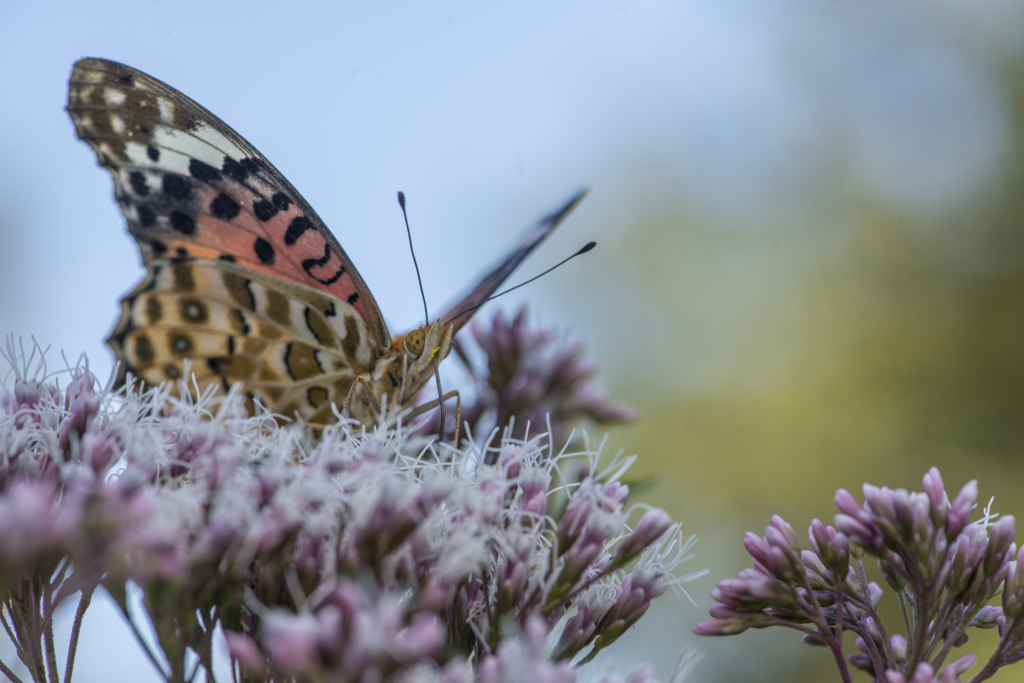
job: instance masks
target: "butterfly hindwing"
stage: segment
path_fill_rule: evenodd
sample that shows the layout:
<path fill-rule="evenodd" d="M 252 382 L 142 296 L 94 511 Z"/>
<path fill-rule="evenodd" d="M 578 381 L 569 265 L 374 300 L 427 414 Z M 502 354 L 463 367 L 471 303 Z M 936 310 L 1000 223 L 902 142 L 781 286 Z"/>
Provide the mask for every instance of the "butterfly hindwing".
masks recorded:
<path fill-rule="evenodd" d="M 388 348 L 391 339 L 373 296 L 340 245 L 292 185 L 254 148 L 217 117 L 175 89 L 135 69 L 107 60 L 87 58 L 75 64 L 70 83 L 68 109 L 80 138 L 94 148 L 100 162 L 114 177 L 115 193 L 147 266 L 163 259 L 188 257 L 226 260 L 269 277 L 290 281 L 328 293 L 350 304 L 358 313 L 378 348 Z"/>
<path fill-rule="evenodd" d="M 263 276 L 233 264 L 203 259 L 186 259 L 153 263 L 142 283 L 122 301 L 122 316 L 110 340 L 122 364 L 122 373 L 129 372 L 152 385 L 182 379 L 183 360 L 189 359 L 198 384 L 220 383 L 226 390 L 236 382 L 244 382 L 247 390 L 276 412 L 289 417 L 297 412 L 309 421 L 332 402 L 343 403 L 356 374 L 369 374 L 376 355 L 371 341 L 365 334 L 358 311 L 346 302 L 307 287 Z"/>

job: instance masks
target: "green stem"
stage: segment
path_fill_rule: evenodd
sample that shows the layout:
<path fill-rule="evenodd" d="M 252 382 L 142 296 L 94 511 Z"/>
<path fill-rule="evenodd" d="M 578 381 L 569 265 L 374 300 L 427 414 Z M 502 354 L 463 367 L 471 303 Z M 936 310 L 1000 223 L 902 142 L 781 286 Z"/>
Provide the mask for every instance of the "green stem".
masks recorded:
<path fill-rule="evenodd" d="M 89 589 L 82 593 L 73 623 L 67 658 L 64 683 L 70 683 L 82 624 L 85 612 L 89 606 L 93 595 L 94 589 Z"/>

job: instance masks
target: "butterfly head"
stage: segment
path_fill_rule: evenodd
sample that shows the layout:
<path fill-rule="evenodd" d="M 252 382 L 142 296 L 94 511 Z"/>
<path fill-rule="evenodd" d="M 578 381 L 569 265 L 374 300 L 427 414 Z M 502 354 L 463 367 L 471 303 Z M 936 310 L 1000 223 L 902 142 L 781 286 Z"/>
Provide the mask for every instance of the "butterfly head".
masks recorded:
<path fill-rule="evenodd" d="M 394 340 L 392 346 L 392 353 L 399 359 L 404 372 L 404 377 L 401 404 L 406 404 L 412 400 L 434 372 L 436 362 L 443 360 L 450 352 L 454 328 L 451 322 L 436 322 L 414 329 L 407 334 Z"/>

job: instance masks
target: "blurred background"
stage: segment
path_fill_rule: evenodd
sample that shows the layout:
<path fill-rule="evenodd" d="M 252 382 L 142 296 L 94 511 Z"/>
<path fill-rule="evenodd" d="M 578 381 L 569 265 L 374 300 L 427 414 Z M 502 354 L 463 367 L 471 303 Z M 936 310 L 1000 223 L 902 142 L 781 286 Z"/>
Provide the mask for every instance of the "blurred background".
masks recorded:
<path fill-rule="evenodd" d="M 706 615 L 713 583 L 750 565 L 741 538 L 781 513 L 802 535 L 813 517 L 831 521 L 836 487 L 859 491 L 862 482 L 917 489 L 928 466 L 938 466 L 952 495 L 972 477 L 999 512 L 1024 516 L 1024 6 L 1019 0 L 689 0 L 666 2 L 383 3 L 128 1 L 24 3 L 0 0 L 0 315 L 0 330 L 51 345 L 51 369 L 86 353 L 97 376 L 108 376 L 113 358 L 104 343 L 118 313 L 118 301 L 141 277 L 140 259 L 113 198 L 111 180 L 76 136 L 63 108 L 71 63 L 85 55 L 119 60 L 168 82 L 211 110 L 253 143 L 287 176 L 331 227 L 371 287 L 394 333 L 418 325 L 421 305 L 394 193 L 405 191 L 428 300 L 441 311 L 534 220 L 582 184 L 592 194 L 511 281 L 526 279 L 595 238 L 599 249 L 497 304 L 509 310 L 528 300 L 535 322 L 560 327 L 587 344 L 612 395 L 639 408 L 642 420 L 613 432 L 608 448 L 639 453 L 636 475 L 656 475 L 642 499 L 667 509 L 701 540 L 683 572 L 708 567 L 709 575 L 687 585 L 696 606 L 668 596 L 592 669 L 625 671 L 646 660 L 666 682 L 682 647 L 699 647 L 705 655 L 690 681 L 838 681 L 828 652 L 802 645 L 797 633 L 748 632 L 734 638 L 697 640 L 689 629 Z M 111 608 L 93 602 L 76 665 L 76 680 L 157 680 Z M 966 646 L 986 660 L 993 643 L 985 632 Z M 1024 665 L 993 679 L 1024 682 Z"/>

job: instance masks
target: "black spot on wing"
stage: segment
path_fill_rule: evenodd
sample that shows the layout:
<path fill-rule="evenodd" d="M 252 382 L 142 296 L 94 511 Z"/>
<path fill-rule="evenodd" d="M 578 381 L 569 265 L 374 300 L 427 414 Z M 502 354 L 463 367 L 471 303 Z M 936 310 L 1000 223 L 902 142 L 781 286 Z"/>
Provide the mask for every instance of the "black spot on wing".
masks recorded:
<path fill-rule="evenodd" d="M 163 176 L 162 185 L 163 192 L 172 199 L 177 200 L 184 200 L 188 199 L 191 193 L 191 188 L 190 184 L 186 178 L 182 176 L 174 174 L 167 174 Z"/>
<path fill-rule="evenodd" d="M 145 175 L 139 171 L 132 171 L 129 177 L 131 186 L 134 193 L 139 196 L 147 196 L 149 193 L 149 189 L 147 184 Z"/>
<path fill-rule="evenodd" d="M 226 261 L 233 263 L 237 261 L 234 255 L 228 254 L 221 254 L 218 258 L 218 260 Z"/>
<path fill-rule="evenodd" d="M 163 314 L 162 309 L 162 305 L 159 299 L 155 296 L 151 296 L 147 299 L 146 306 L 146 315 L 148 324 L 153 325 L 157 323 L 161 320 Z"/>
<path fill-rule="evenodd" d="M 194 298 L 181 298 L 179 301 L 179 316 L 184 319 L 196 324 L 202 324 L 207 322 L 209 318 L 209 311 L 207 305 L 201 300 Z"/>
<path fill-rule="evenodd" d="M 159 160 L 160 153 L 158 149 L 152 145 L 147 145 L 147 155 L 149 159 L 155 162 Z"/>
<path fill-rule="evenodd" d="M 139 220 L 142 226 L 147 227 L 153 225 L 156 220 L 156 214 L 147 206 L 141 205 L 136 209 Z"/>
<path fill-rule="evenodd" d="M 275 259 L 275 252 L 273 246 L 266 240 L 259 236 L 255 241 L 254 246 L 254 250 L 256 255 L 263 264 L 272 264 Z"/>
<path fill-rule="evenodd" d="M 172 211 L 169 217 L 171 225 L 174 230 L 186 235 L 192 235 L 195 231 L 195 223 L 194 219 L 186 214 L 179 211 Z"/>
<path fill-rule="evenodd" d="M 287 210 L 293 201 L 286 195 L 283 193 L 279 192 L 272 195 L 272 202 L 276 208 L 282 211 Z"/>
<path fill-rule="evenodd" d="M 214 217 L 226 220 L 230 220 L 236 217 L 240 211 L 240 207 L 237 202 L 225 193 L 221 193 L 212 201 L 209 208 L 211 213 Z"/>
<path fill-rule="evenodd" d="M 312 222 L 304 215 L 295 217 L 288 226 L 284 238 L 285 246 L 293 246 L 297 241 L 306 231 L 314 229 Z"/>
<path fill-rule="evenodd" d="M 191 159 L 189 165 L 189 173 L 198 180 L 208 183 L 219 180 L 221 176 L 220 172 L 213 167 L 197 159 Z"/>
<path fill-rule="evenodd" d="M 259 169 L 259 165 L 251 158 L 243 158 L 237 161 L 225 155 L 221 170 L 230 177 L 239 182 L 243 182 L 247 177 L 256 173 Z"/>
<path fill-rule="evenodd" d="M 269 220 L 278 213 L 278 209 L 270 202 L 265 199 L 262 199 L 254 203 L 253 208 L 254 213 L 259 220 L 264 222 Z"/>
<path fill-rule="evenodd" d="M 193 344 L 191 338 L 187 335 L 183 334 L 179 334 L 170 339 L 170 351 L 173 353 L 183 355 L 191 352 L 193 348 Z"/>
<path fill-rule="evenodd" d="M 355 292 L 349 296 L 346 300 L 348 304 L 353 305 L 358 301 L 359 297 L 358 292 Z"/>
<path fill-rule="evenodd" d="M 161 255 L 167 252 L 167 246 L 163 242 L 154 239 L 150 241 L 150 246 L 154 254 Z"/>
<path fill-rule="evenodd" d="M 140 334 L 135 337 L 135 354 L 138 361 L 141 366 L 147 366 L 153 363 L 155 359 L 155 353 L 152 344 L 147 336 Z"/>
<path fill-rule="evenodd" d="M 340 265 L 337 272 L 331 277 L 326 279 L 322 279 L 313 274 L 312 269 L 318 267 L 322 267 L 327 264 L 331 257 L 329 245 L 325 243 L 323 256 L 317 260 L 312 258 L 303 260 L 301 265 L 304 270 L 311 278 L 324 285 L 330 285 L 337 281 L 345 272 L 345 267 Z"/>

